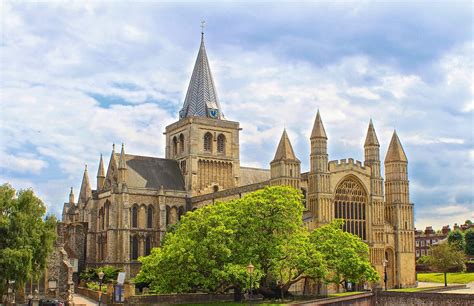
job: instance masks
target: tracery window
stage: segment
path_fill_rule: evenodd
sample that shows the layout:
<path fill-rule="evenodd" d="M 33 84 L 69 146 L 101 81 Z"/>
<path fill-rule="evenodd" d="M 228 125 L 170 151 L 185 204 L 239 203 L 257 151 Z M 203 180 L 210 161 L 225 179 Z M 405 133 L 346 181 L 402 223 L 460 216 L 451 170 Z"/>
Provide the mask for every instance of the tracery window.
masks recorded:
<path fill-rule="evenodd" d="M 147 228 L 152 228 L 153 226 L 153 207 L 150 205 L 147 210 Z"/>
<path fill-rule="evenodd" d="M 367 195 L 363 187 L 356 179 L 350 177 L 347 178 L 337 187 L 335 195 L 335 218 L 344 219 L 345 222 L 343 226 L 343 230 L 359 236 L 362 240 L 366 240 L 366 219 L 367 199 Z"/>
<path fill-rule="evenodd" d="M 184 153 L 184 135 L 182 134 L 180 134 L 179 139 L 179 147 L 180 153 Z"/>
<path fill-rule="evenodd" d="M 212 150 L 212 134 L 209 132 L 207 132 L 204 136 L 204 151 L 211 152 Z"/>
<path fill-rule="evenodd" d="M 223 134 L 219 134 L 218 138 L 217 139 L 217 151 L 220 153 L 225 153 L 225 136 Z"/>

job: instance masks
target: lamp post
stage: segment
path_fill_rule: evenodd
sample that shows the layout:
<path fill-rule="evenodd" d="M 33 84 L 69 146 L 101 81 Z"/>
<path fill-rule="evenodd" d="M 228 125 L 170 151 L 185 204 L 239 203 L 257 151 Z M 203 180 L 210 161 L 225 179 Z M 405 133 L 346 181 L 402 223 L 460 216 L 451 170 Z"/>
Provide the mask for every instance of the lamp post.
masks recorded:
<path fill-rule="evenodd" d="M 254 267 L 251 262 L 250 262 L 248 266 L 247 267 L 247 272 L 249 273 L 250 279 L 250 296 L 249 298 L 251 302 L 253 298 L 253 292 L 252 290 L 253 288 L 252 284 L 253 286 L 252 277 L 253 275 Z"/>
<path fill-rule="evenodd" d="M 383 260 L 384 274 L 384 278 L 385 292 L 387 289 L 387 280 L 388 282 L 387 268 L 388 260 L 386 259 Z"/>
<path fill-rule="evenodd" d="M 102 289 L 101 291 L 102 285 L 102 281 L 104 276 L 104 272 L 100 271 L 98 274 L 99 278 L 99 304 L 97 305 L 101 306 L 102 298 Z"/>

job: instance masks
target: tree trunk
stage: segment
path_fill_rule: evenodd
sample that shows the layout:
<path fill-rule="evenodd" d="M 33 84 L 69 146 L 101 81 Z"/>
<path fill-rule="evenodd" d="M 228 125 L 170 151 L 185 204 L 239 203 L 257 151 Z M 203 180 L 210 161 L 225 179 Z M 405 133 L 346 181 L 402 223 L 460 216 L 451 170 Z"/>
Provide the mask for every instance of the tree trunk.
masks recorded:
<path fill-rule="evenodd" d="M 447 287 L 447 272 L 444 272 L 444 279 L 445 287 Z"/>
<path fill-rule="evenodd" d="M 236 286 L 235 288 L 234 286 L 234 301 L 237 302 L 241 302 L 242 300 L 242 292 L 240 286 Z"/>

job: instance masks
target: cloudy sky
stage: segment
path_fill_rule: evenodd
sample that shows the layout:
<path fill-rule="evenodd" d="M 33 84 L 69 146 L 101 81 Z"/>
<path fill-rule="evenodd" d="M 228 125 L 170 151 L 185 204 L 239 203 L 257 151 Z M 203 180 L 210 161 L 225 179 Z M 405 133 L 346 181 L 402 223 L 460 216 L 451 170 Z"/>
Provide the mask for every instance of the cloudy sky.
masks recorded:
<path fill-rule="evenodd" d="M 409 159 L 411 201 L 415 203 L 416 226 L 421 228 L 431 224 L 437 227 L 474 217 L 474 191 L 473 6 L 471 1 L 461 2 L 364 1 L 298 2 L 203 2 L 158 3 L 154 2 L 33 2 L 1 1 L 0 86 L 0 182 L 8 182 L 17 188 L 32 188 L 43 198 L 50 212 L 59 215 L 71 185 L 78 192 L 86 162 L 94 185 L 100 153 L 108 158 L 113 143 L 125 143 L 127 153 L 164 157 L 164 127 L 178 118 L 199 46 L 201 20 L 206 19 L 205 39 L 207 50 L 222 107 L 227 119 L 241 122 L 241 164 L 268 168 L 283 129 L 287 129 L 304 171 L 309 168 L 309 134 L 318 107 L 328 134 L 330 159 L 353 158 L 363 161 L 363 143 L 369 119 L 373 119 L 384 157 L 393 129 L 397 130 Z"/>

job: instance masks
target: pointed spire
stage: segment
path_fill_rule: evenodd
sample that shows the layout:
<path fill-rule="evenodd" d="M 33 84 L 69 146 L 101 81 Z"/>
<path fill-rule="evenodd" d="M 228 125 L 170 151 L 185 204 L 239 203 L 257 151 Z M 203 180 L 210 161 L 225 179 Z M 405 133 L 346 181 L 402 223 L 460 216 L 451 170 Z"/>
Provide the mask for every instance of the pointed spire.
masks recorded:
<path fill-rule="evenodd" d="M 69 197 L 69 203 L 72 204 L 74 203 L 74 199 L 75 195 L 74 197 L 73 187 L 71 187 Z"/>
<path fill-rule="evenodd" d="M 83 177 L 79 198 L 78 202 L 85 203 L 92 195 L 92 191 L 90 185 L 88 173 L 87 165 L 86 163 Z"/>
<path fill-rule="evenodd" d="M 294 152 L 286 130 L 285 128 L 284 130 L 280 140 L 275 156 L 272 162 L 276 161 L 285 160 L 298 160 L 296 157 Z"/>
<path fill-rule="evenodd" d="M 224 119 L 218 99 L 217 93 L 212 76 L 204 44 L 204 34 L 202 29 L 201 40 L 201 44 L 187 92 L 183 106 L 180 112 L 180 118 L 191 117 L 195 116 L 202 117 L 206 117 L 216 119 Z"/>
<path fill-rule="evenodd" d="M 401 143 L 396 132 L 397 131 L 394 131 L 385 159 L 385 163 L 390 162 L 397 162 L 395 161 L 407 162 L 407 158 Z"/>
<path fill-rule="evenodd" d="M 119 162 L 118 169 L 126 169 L 126 164 L 124 148 L 124 144 L 122 142 L 122 148 L 121 150 Z"/>
<path fill-rule="evenodd" d="M 99 178 L 105 177 L 105 173 L 103 161 L 103 157 L 101 153 L 100 157 L 100 161 L 98 170 L 97 177 L 101 177 Z"/>
<path fill-rule="evenodd" d="M 364 146 L 368 146 L 372 145 L 379 146 L 379 144 L 374 127 L 372 121 L 372 119 L 370 119 L 369 125 L 365 142 Z"/>
<path fill-rule="evenodd" d="M 327 139 L 327 137 L 321 118 L 320 113 L 318 108 L 317 114 L 313 127 L 311 135 L 311 138 L 323 138 Z"/>

